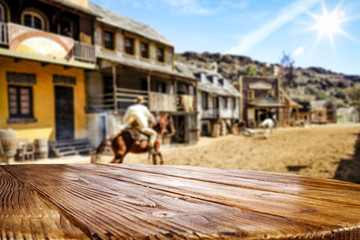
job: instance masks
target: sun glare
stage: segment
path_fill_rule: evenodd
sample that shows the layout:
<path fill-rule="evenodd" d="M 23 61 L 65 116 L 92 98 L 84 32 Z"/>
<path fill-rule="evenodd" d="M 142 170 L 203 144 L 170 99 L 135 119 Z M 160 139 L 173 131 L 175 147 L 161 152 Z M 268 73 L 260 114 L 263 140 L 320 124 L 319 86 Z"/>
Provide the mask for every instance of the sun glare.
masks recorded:
<path fill-rule="evenodd" d="M 334 46 L 334 35 L 337 34 L 341 34 L 347 36 L 349 35 L 341 28 L 341 24 L 346 21 L 348 21 L 348 19 L 346 19 L 346 13 L 343 11 L 339 11 L 339 6 L 335 8 L 332 12 L 328 12 L 326 7 L 324 3 L 322 9 L 322 10 L 322 15 L 318 15 L 311 13 L 310 15 L 314 18 L 315 22 L 312 28 L 310 29 L 318 31 L 317 32 L 317 38 L 316 43 L 317 43 L 325 36 L 327 36 L 333 48 Z"/>
<path fill-rule="evenodd" d="M 325 14 L 317 19 L 316 18 L 317 22 L 314 28 L 317 28 L 320 36 L 326 35 L 330 37 L 332 37 L 335 33 L 340 32 L 341 28 L 340 27 L 341 20 L 337 14 L 338 13 L 334 13 L 328 14 L 330 13 L 325 13 Z"/>

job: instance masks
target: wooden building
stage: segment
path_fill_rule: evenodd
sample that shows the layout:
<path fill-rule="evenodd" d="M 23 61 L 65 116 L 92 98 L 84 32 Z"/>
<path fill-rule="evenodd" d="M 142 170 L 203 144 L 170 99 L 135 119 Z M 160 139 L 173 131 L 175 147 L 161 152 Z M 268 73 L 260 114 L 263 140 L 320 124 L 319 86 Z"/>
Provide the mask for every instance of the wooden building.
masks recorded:
<path fill-rule="evenodd" d="M 241 114 L 245 123 L 247 127 L 255 128 L 258 127 L 263 120 L 268 117 L 272 117 L 279 121 L 279 109 L 285 107 L 285 105 L 279 102 L 279 81 L 277 77 L 259 77 L 241 76 L 239 79 L 239 83 L 235 85 L 243 97 L 241 102 L 240 107 Z"/>
<path fill-rule="evenodd" d="M 299 120 L 303 122 L 305 124 L 311 124 L 311 102 L 308 100 L 303 100 L 298 99 L 294 100 L 301 106 L 299 109 Z"/>
<path fill-rule="evenodd" d="M 350 122 L 354 123 L 358 123 L 359 121 L 359 112 L 353 107 L 350 107 L 346 108 L 338 108 L 337 111 L 337 122 L 340 123 L 350 123 Z"/>
<path fill-rule="evenodd" d="M 285 107 L 280 108 L 279 111 L 279 126 L 285 127 L 286 126 L 295 126 L 299 123 L 300 117 L 300 113 L 299 111 L 302 106 L 296 102 L 291 99 L 284 90 L 280 87 L 279 90 L 279 102 Z"/>
<path fill-rule="evenodd" d="M 95 45 L 98 70 L 94 71 L 87 71 L 86 75 L 87 93 L 87 110 L 88 132 L 93 144 L 97 145 L 106 135 L 117 132 L 119 126 L 122 122 L 122 118 L 127 108 L 134 103 L 135 98 L 140 95 L 144 97 L 151 112 L 157 116 L 164 113 L 170 113 L 175 121 L 176 134 L 168 141 L 176 143 L 196 143 L 196 88 L 197 80 L 191 75 L 189 76 L 176 72 L 174 64 L 174 45 L 151 27 L 120 15 L 89 2 L 89 9 L 99 15 L 95 25 Z"/>
<path fill-rule="evenodd" d="M 258 127 L 263 120 L 267 118 L 272 118 L 276 120 L 277 127 L 280 126 L 282 127 L 294 125 L 299 118 L 299 109 L 301 106 L 291 99 L 279 85 L 279 81 L 278 77 L 269 77 L 263 76 L 259 77 L 247 76 L 241 76 L 239 79 L 239 83 L 235 85 L 235 86 L 243 96 L 240 106 L 240 110 L 244 121 L 248 127 L 254 128 Z"/>
<path fill-rule="evenodd" d="M 54 1 L 38 0 L 0 0 L 0 129 L 13 128 L 16 132 L 18 138 L 31 140 L 38 139 L 44 139 L 54 141 L 83 139 L 87 137 L 86 130 L 86 101 L 84 71 L 95 69 L 95 54 L 93 28 L 97 14 L 89 8 L 86 0 L 79 1 L 61 0 Z"/>
<path fill-rule="evenodd" d="M 216 66 L 214 70 L 201 69 L 193 65 L 177 62 L 175 63 L 177 72 L 187 75 L 192 75 L 196 77 L 198 81 L 197 96 L 197 110 L 198 108 L 197 123 L 198 135 L 218 137 L 220 135 L 225 135 L 234 131 L 235 122 L 240 119 L 239 107 L 241 94 L 234 88 L 232 84 L 220 74 L 216 72 Z"/>
<path fill-rule="evenodd" d="M 234 131 L 235 124 L 240 118 L 239 106 L 241 94 L 221 75 L 217 73 L 210 73 L 203 70 L 194 75 L 199 79 L 198 88 L 198 98 L 199 120 L 198 126 L 202 135 L 207 135 L 215 137 L 229 133 L 233 133 Z"/>
<path fill-rule="evenodd" d="M 311 122 L 314 123 L 322 124 L 329 123 L 336 123 L 337 121 L 336 108 L 336 104 L 330 99 L 326 100 L 319 100 L 311 102 Z"/>

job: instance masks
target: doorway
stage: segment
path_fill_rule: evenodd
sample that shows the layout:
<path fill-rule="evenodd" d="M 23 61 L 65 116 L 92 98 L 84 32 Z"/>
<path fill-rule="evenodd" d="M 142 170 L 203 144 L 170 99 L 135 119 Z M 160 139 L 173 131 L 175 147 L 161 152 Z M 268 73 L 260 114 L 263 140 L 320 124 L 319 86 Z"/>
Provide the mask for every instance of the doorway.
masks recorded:
<path fill-rule="evenodd" d="M 74 139 L 74 109 L 73 88 L 69 87 L 55 86 L 55 112 L 56 136 L 56 140 Z"/>

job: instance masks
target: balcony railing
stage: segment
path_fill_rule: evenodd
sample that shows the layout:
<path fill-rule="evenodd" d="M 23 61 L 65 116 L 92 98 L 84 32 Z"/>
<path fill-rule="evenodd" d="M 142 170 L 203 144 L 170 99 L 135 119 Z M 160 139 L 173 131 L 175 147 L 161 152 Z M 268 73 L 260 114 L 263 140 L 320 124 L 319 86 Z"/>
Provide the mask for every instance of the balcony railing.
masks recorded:
<path fill-rule="evenodd" d="M 44 32 L 44 31 L 31 28 L 13 23 L 4 23 L 0 22 L 0 45 L 9 45 L 9 43 L 13 39 L 9 39 L 9 29 L 17 34 L 12 34 L 12 38 L 19 37 L 20 34 L 24 34 L 26 33 L 30 36 L 35 36 L 41 33 L 42 37 L 50 40 L 51 41 L 56 41 L 66 45 L 67 49 L 73 49 L 73 54 L 74 59 L 80 61 L 84 61 L 93 63 L 96 61 L 95 48 L 94 46 L 76 41 L 75 40 L 55 33 L 49 32 Z M 62 57 L 56 54 L 60 51 L 53 51 L 53 49 L 49 49 L 45 47 L 43 49 L 47 50 L 46 54 L 47 56 Z M 39 42 L 33 41 L 32 44 L 39 44 Z M 66 59 L 69 55 L 65 56 L 62 56 Z M 35 50 L 37 46 L 33 46 Z M 12 47 L 13 46 L 9 46 L 11 50 Z"/>
<path fill-rule="evenodd" d="M 111 111 L 116 110 L 126 110 L 130 105 L 134 103 L 137 96 L 143 96 L 145 100 L 145 104 L 148 105 L 150 110 L 154 112 L 174 112 L 178 111 L 193 112 L 195 111 L 195 96 L 189 95 L 179 95 L 151 92 L 149 96 L 147 91 L 141 90 L 121 88 L 116 88 L 116 95 L 114 98 L 114 93 L 108 93 L 104 94 L 92 95 L 88 96 L 88 112 L 97 112 L 109 110 Z"/>
<path fill-rule="evenodd" d="M 161 93 L 151 92 L 150 95 L 150 110 L 153 111 L 173 112 L 174 112 L 177 110 L 176 103 L 176 95 L 171 94 L 167 94 Z"/>
<path fill-rule="evenodd" d="M 143 96 L 146 104 L 148 101 L 147 91 L 131 89 L 117 88 L 116 91 L 116 95 L 114 98 L 114 93 L 108 93 L 93 95 L 88 96 L 88 112 L 97 112 L 109 110 L 125 110 L 130 105 L 135 103 L 135 99 L 139 96 Z"/>
<path fill-rule="evenodd" d="M 9 43 L 8 27 L 6 23 L 1 23 L 0 21 L 0 45 L 8 45 Z"/>
<path fill-rule="evenodd" d="M 76 60 L 92 62 L 95 62 L 96 57 L 95 56 L 95 47 L 91 45 L 75 41 L 74 44 L 74 56 Z"/>

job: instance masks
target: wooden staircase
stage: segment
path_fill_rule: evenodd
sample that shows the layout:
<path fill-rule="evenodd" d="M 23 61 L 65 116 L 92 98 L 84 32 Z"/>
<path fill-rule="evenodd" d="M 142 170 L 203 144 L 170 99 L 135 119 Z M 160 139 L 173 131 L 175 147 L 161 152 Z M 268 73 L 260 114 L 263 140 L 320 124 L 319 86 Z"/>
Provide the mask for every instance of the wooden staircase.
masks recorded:
<path fill-rule="evenodd" d="M 66 156 L 77 155 L 89 155 L 93 149 L 94 148 L 92 144 L 91 144 L 89 140 L 84 138 L 84 139 L 61 140 L 51 141 L 49 143 L 50 153 L 50 157 L 57 157 L 57 158 Z"/>

